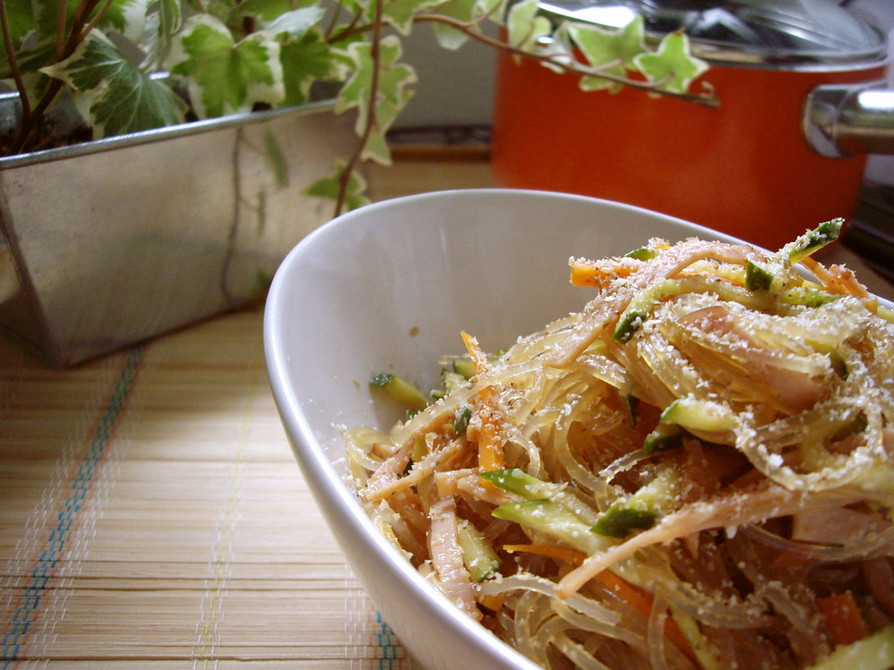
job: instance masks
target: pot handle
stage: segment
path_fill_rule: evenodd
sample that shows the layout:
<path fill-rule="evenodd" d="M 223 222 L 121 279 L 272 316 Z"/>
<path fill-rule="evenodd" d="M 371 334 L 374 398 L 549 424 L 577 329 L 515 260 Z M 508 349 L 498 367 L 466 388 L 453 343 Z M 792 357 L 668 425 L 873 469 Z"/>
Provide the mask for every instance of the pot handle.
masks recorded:
<path fill-rule="evenodd" d="M 824 157 L 837 158 L 864 153 L 894 154 L 894 91 L 887 88 L 884 81 L 858 84 L 832 84 L 816 86 L 806 97 L 802 122 L 802 130 L 811 147 Z"/>

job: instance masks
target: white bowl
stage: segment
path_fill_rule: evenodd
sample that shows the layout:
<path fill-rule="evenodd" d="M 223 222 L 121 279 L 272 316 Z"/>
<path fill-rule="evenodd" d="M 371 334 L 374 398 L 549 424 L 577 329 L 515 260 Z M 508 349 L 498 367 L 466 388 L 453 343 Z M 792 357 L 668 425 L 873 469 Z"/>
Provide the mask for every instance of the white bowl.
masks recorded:
<path fill-rule="evenodd" d="M 287 256 L 275 276 L 266 305 L 264 335 L 268 369 L 277 406 L 308 485 L 357 576 L 413 658 L 431 670 L 482 668 L 535 668 L 533 664 L 453 607 L 398 554 L 375 529 L 343 478 L 344 445 L 338 427 L 369 424 L 387 428 L 394 417 L 382 416 L 370 397 L 366 382 L 374 372 L 394 371 L 425 389 L 436 386 L 439 355 L 462 352 L 461 329 L 477 336 L 485 350 L 497 350 L 554 319 L 581 308 L 593 293 L 568 284 L 568 260 L 570 256 L 595 258 L 624 253 L 657 236 L 676 241 L 690 236 L 733 240 L 707 229 L 645 210 L 587 197 L 515 190 L 471 190 L 433 193 L 376 203 L 343 215 L 309 235 Z"/>

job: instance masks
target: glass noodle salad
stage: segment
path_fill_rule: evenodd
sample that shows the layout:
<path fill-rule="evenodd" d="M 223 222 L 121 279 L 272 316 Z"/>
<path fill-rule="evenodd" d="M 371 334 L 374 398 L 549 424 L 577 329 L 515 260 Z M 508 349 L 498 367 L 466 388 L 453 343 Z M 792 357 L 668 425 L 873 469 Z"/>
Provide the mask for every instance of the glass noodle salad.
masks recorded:
<path fill-rule="evenodd" d="M 549 668 L 784 668 L 894 668 L 894 318 L 844 267 L 820 265 L 810 254 L 838 237 L 841 220 L 820 225 L 773 254 L 744 245 L 689 239 L 672 245 L 657 238 L 625 256 L 599 260 L 571 259 L 571 282 L 588 292 L 584 308 L 518 340 L 503 353 L 484 352 L 473 335 L 461 333 L 468 354 L 441 359 L 443 387 L 426 397 L 398 375 L 378 375 L 371 385 L 406 400 L 411 412 L 387 434 L 365 426 L 347 430 L 349 469 L 362 504 L 379 528 L 418 570 L 470 616 L 537 663 Z"/>

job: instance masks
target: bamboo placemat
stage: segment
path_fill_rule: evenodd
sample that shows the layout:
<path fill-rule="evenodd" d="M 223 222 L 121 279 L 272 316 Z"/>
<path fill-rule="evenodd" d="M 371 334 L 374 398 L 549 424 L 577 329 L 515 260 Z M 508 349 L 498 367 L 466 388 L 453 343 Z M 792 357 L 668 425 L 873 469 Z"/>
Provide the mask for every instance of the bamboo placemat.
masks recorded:
<path fill-rule="evenodd" d="M 68 371 L 50 370 L 0 334 L 0 669 L 41 667 L 151 670 L 155 668 L 364 668 L 402 670 L 415 667 L 354 576 L 317 509 L 296 464 L 275 409 L 263 359 L 261 311 L 229 314 Z M 463 160 L 421 156 L 387 169 L 370 169 L 370 195 L 380 199 L 438 189 L 491 185 L 487 157 L 475 153 Z"/>
<path fill-rule="evenodd" d="M 173 668 L 285 667 L 409 669 L 406 653 L 373 607 L 347 565 L 304 484 L 277 415 L 264 368 L 261 312 L 246 312 L 222 317 L 70 371 L 49 371 L 6 340 L 0 348 L 0 667 Z"/>

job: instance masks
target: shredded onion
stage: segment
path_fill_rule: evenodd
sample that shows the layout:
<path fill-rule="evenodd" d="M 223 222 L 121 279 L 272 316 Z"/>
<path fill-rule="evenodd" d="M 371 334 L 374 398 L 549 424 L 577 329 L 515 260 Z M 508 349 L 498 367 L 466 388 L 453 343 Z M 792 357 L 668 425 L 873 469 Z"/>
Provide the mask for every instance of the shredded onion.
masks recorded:
<path fill-rule="evenodd" d="M 651 239 L 641 259 L 572 260 L 573 277 L 593 295 L 582 309 L 521 337 L 502 354 L 484 357 L 475 340 L 469 351 L 475 374 L 387 433 L 359 426 L 346 432 L 348 469 L 362 504 L 386 537 L 463 610 L 543 667 L 687 669 L 741 667 L 807 667 L 831 654 L 837 645 L 823 600 L 850 593 L 870 634 L 894 621 L 894 323 L 849 271 L 809 262 L 812 279 L 791 268 L 790 253 L 809 236 L 772 255 L 741 245 L 689 239 L 675 245 Z M 481 464 L 497 462 L 506 469 L 485 472 Z"/>

